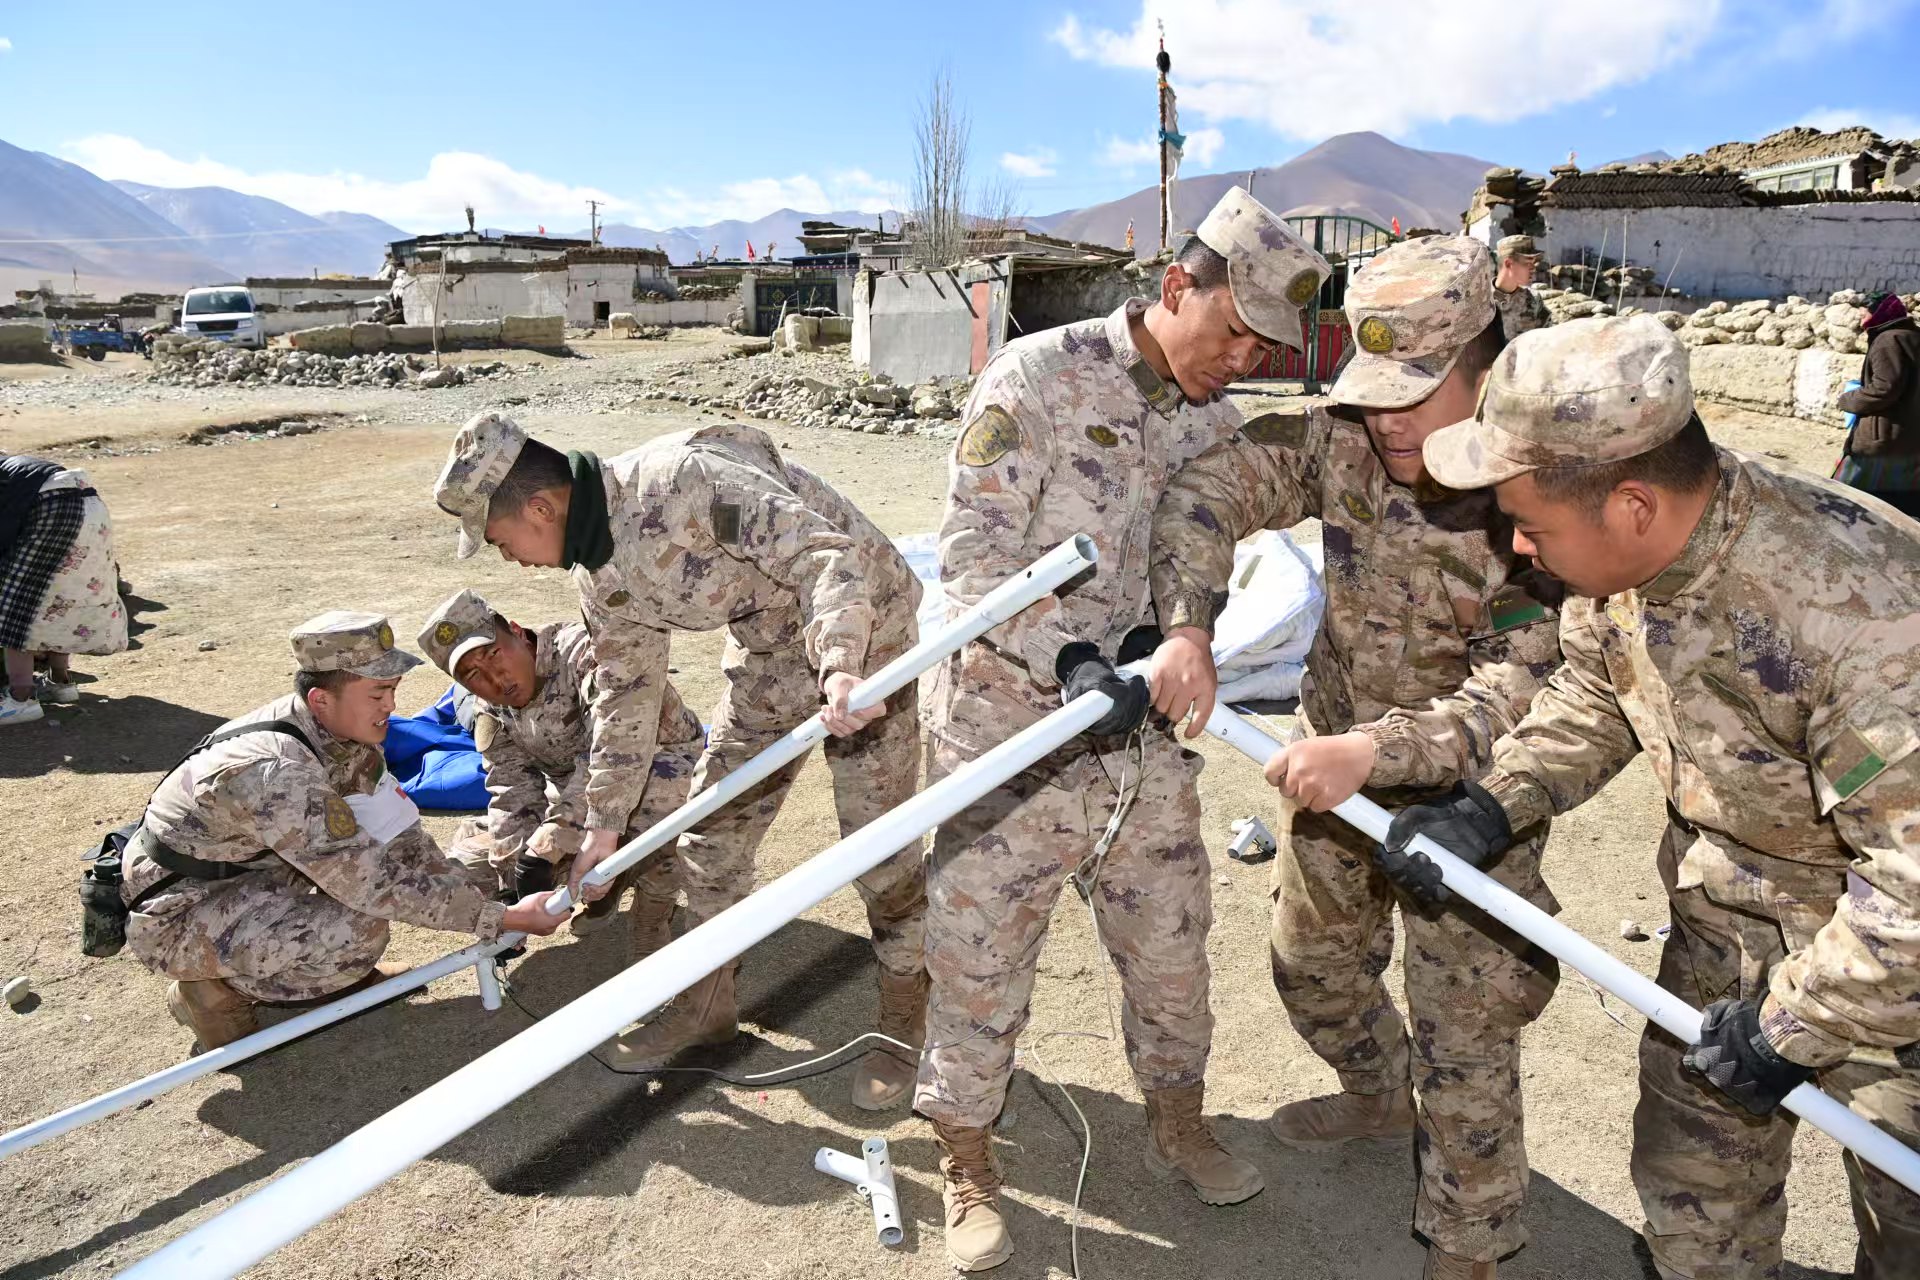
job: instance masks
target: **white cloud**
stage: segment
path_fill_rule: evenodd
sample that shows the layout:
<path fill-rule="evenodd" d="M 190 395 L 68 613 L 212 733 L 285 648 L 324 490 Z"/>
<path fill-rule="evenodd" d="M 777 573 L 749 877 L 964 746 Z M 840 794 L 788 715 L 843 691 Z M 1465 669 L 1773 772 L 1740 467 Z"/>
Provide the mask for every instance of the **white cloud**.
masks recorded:
<path fill-rule="evenodd" d="M 1103 139 L 1097 158 L 1102 165 L 1128 171 L 1158 164 L 1158 147 L 1153 136 L 1149 135 L 1136 139 L 1108 136 Z M 1183 152 L 1182 171 L 1195 172 L 1211 164 L 1225 142 L 1224 134 L 1218 129 L 1209 127 L 1186 130 Z"/>
<path fill-rule="evenodd" d="M 5 37 L 0 37 L 0 54 L 11 52 L 13 46 L 11 40 Z"/>
<path fill-rule="evenodd" d="M 1208 127 L 1186 130 L 1183 152 L 1183 165 L 1209 166 L 1226 141 L 1220 129 Z"/>
<path fill-rule="evenodd" d="M 758 218 L 783 207 L 822 212 L 840 210 L 876 212 L 901 206 L 901 187 L 860 170 L 837 172 L 823 181 L 804 174 L 727 183 L 712 191 L 692 193 L 669 187 L 629 196 L 550 179 L 473 152 L 443 152 L 432 156 L 422 177 L 392 181 L 350 172 L 247 171 L 203 156 L 187 161 L 122 135 L 100 134 L 64 144 L 59 154 L 102 177 L 169 187 L 220 186 L 276 200 L 308 213 L 342 210 L 371 213 L 406 229 L 435 230 L 464 224 L 463 206 L 473 204 L 480 222 L 488 227 L 569 226 L 587 222 L 587 200 L 600 201 L 602 219 L 661 227 Z"/>
<path fill-rule="evenodd" d="M 1056 175 L 1057 154 L 1050 149 L 1043 148 L 1029 154 L 1010 152 L 1003 153 L 1000 158 L 1001 167 L 1020 178 L 1046 178 Z"/>
<path fill-rule="evenodd" d="M 1360 7 L 1341 0 L 1190 0 L 1167 12 L 1167 44 L 1181 106 L 1205 121 L 1246 120 L 1265 124 L 1286 136 L 1310 140 L 1357 129 L 1401 134 L 1424 123 L 1466 118 L 1490 122 L 1514 120 L 1638 81 L 1695 51 L 1718 21 L 1722 0 L 1617 0 L 1599 21 L 1586 5 L 1513 3 L 1509 0 L 1466 0 L 1439 6 L 1427 0 L 1382 0 Z M 1140 17 L 1129 30 L 1090 28 L 1070 14 L 1052 33 L 1052 39 L 1074 58 L 1153 74 L 1156 4 L 1143 0 Z"/>
<path fill-rule="evenodd" d="M 1890 139 L 1920 139 L 1920 115 L 1886 108 L 1855 107 L 1849 108 L 1834 108 L 1822 106 L 1809 111 L 1794 123 L 1829 132 L 1863 125 Z"/>
<path fill-rule="evenodd" d="M 1606 119 L 1613 118 L 1617 113 L 1617 106 L 1611 105 L 1607 105 L 1600 113 L 1601 118 Z"/>

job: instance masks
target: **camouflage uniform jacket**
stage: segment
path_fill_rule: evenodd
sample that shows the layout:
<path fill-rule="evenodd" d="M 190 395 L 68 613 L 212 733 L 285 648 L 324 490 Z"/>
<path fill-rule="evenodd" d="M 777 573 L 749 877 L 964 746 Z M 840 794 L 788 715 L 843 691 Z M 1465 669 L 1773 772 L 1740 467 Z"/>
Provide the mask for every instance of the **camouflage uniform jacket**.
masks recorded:
<path fill-rule="evenodd" d="M 1239 427 L 1240 412 L 1219 395 L 1205 405 L 1190 402 L 1149 366 L 1132 339 L 1130 324 L 1150 304 L 1135 298 L 1107 317 L 1036 333 L 1009 343 L 983 372 L 970 397 L 949 470 L 949 496 L 938 543 L 944 587 L 958 607 L 968 606 L 1062 541 L 1086 533 L 1099 547 L 1095 569 L 969 645 L 936 669 L 929 724 L 939 737 L 970 751 L 984 750 L 1059 707 L 1054 662 L 1060 647 L 1073 640 L 1092 642 L 1111 659 L 1127 632 L 1152 620 L 1146 573 L 1152 511 L 1161 492 L 1180 467 Z"/>
<path fill-rule="evenodd" d="M 1509 342 L 1525 332 L 1544 327 L 1550 323 L 1550 315 L 1544 302 L 1534 290 L 1525 287 L 1509 292 L 1496 288 L 1492 292 L 1494 304 L 1502 325 L 1504 335 Z"/>
<path fill-rule="evenodd" d="M 299 726 L 321 758 L 287 735 L 264 731 L 236 737 L 192 756 L 162 779 L 142 819 L 147 830 L 172 851 L 209 862 L 249 861 L 267 850 L 276 855 L 257 870 L 221 884 L 254 882 L 302 895 L 314 887 L 347 907 L 370 916 L 491 939 L 497 936 L 504 906 L 493 901 L 446 860 L 418 822 L 383 845 L 361 830 L 345 797 L 372 794 L 385 768 L 380 749 L 334 737 L 320 726 L 297 695 L 288 695 L 220 727 L 287 719 Z M 215 886 L 185 878 L 143 904 L 142 913 L 162 918 L 197 904 Z M 136 856 L 125 872 L 124 896 L 130 901 L 166 874 L 148 859 Z"/>
<path fill-rule="evenodd" d="M 800 644 L 821 680 L 835 671 L 864 676 L 870 636 L 886 622 L 912 626 L 920 585 L 894 545 L 849 500 L 803 467 L 782 459 L 771 437 L 749 426 L 724 424 L 662 437 L 602 465 L 615 550 L 599 570 L 573 569 L 594 651 L 593 742 L 585 794 L 589 827 L 620 832 L 639 801 L 651 769 L 665 696 L 669 631 L 725 628 L 748 651 L 773 652 Z"/>
<path fill-rule="evenodd" d="M 1869 510 L 1839 485 L 1778 471 L 1722 449 L 1720 487 L 1679 559 L 1647 585 L 1600 600 L 1569 597 L 1561 623 L 1566 662 L 1513 733 L 1497 746 L 1488 783 L 1516 827 L 1584 802 L 1644 749 L 1681 827 L 1697 835 L 1679 867 L 1679 887 L 1703 887 L 1715 900 L 1780 922 L 1789 953 L 1771 972 L 1764 1029 L 1783 1055 L 1812 1067 L 1839 1061 L 1857 1044 L 1894 1048 L 1920 1039 L 1920 602 L 1920 527 L 1902 517 Z"/>
<path fill-rule="evenodd" d="M 592 645 L 584 625 L 554 623 L 535 633 L 535 691 L 529 704 L 518 709 L 482 702 L 473 732 L 485 766 L 490 797 L 488 826 L 496 862 L 511 862 L 543 822 L 579 831 L 586 828 L 594 669 Z M 658 747 L 698 754 L 701 726 L 669 681 L 663 685 L 658 726 Z"/>
<path fill-rule="evenodd" d="M 1377 787 L 1445 785 L 1484 772 L 1494 743 L 1524 715 L 1529 701 L 1560 660 L 1554 613 L 1558 588 L 1510 553 L 1510 529 L 1489 492 L 1420 494 L 1390 479 L 1364 426 L 1316 405 L 1300 411 L 1263 415 L 1186 468 L 1162 497 L 1154 522 L 1153 591 L 1163 630 L 1190 625 L 1209 631 L 1226 595 L 1236 541 L 1264 527 L 1283 529 L 1314 515 L 1322 519 L 1327 606 L 1307 660 L 1300 706 L 1316 732 L 1332 735 L 1359 726 L 1374 739 L 1378 758 L 1369 783 Z"/>

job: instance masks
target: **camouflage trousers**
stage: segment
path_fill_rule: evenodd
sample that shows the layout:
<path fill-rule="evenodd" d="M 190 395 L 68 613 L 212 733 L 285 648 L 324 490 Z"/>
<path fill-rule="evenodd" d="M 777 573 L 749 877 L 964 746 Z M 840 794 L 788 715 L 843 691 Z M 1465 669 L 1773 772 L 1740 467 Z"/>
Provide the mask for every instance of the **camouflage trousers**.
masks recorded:
<path fill-rule="evenodd" d="M 722 658 L 726 684 L 693 779 L 694 794 L 712 786 L 815 713 L 822 706 L 817 677 L 800 646 L 769 653 L 747 650 L 730 635 Z M 805 760 L 797 760 L 750 789 L 679 840 L 679 874 L 690 922 L 700 924 L 747 896 L 753 890 L 755 853 Z M 822 748 L 832 777 L 840 834 L 848 835 L 913 797 L 919 779 L 920 749 L 916 686 L 911 682 L 886 702 L 887 714 L 850 738 L 829 737 Z M 922 846 L 916 841 L 854 882 L 865 903 L 877 961 L 889 972 L 907 976 L 921 972 L 926 900 Z M 877 634 L 868 664 L 874 671 L 915 642 L 910 615 L 903 637 Z"/>
<path fill-rule="evenodd" d="M 1004 1102 L 1016 1039 L 1027 1023 L 1036 967 L 1057 897 L 1106 827 L 1116 800 L 1123 756 L 1086 750 L 1050 759 L 1014 778 L 939 828 L 928 869 L 927 965 L 931 981 L 926 1036 L 915 1096 L 916 1111 L 942 1123 L 977 1127 L 992 1124 Z M 1167 732 L 1148 732 L 1138 794 L 1100 869 L 1091 899 L 1102 941 L 1117 971 L 1124 1000 L 1122 1024 L 1127 1056 L 1142 1089 L 1181 1087 L 1203 1081 L 1213 1031 L 1206 938 L 1212 921 L 1210 869 L 1201 834 L 1197 778 L 1202 759 L 1178 746 Z M 969 757 L 936 738 L 933 775 L 946 776 Z"/>
<path fill-rule="evenodd" d="M 1279 855 L 1274 862 L 1271 949 L 1274 983 L 1294 1030 L 1337 1072 L 1344 1091 L 1376 1095 L 1414 1084 L 1418 1098 L 1418 1183 L 1414 1228 L 1448 1253 L 1490 1261 L 1520 1248 L 1528 1237 L 1520 1218 L 1528 1178 L 1518 1066 L 1518 1032 L 1542 1013 L 1558 982 L 1557 962 L 1464 903 L 1401 912 L 1406 931 L 1405 996 L 1416 1033 L 1412 1039 L 1381 978 L 1392 959 L 1396 894 L 1374 862 L 1372 842 L 1336 817 L 1283 805 Z M 1544 832 L 1509 849 L 1488 874 L 1546 910 L 1558 910 L 1539 873 Z"/>
<path fill-rule="evenodd" d="M 650 780 L 621 837 L 622 843 L 631 841 L 687 802 L 697 756 L 677 749 L 658 751 L 653 760 Z M 489 815 L 463 820 L 448 847 L 447 858 L 467 870 L 470 877 L 489 892 L 512 893 L 516 884 L 513 860 L 501 857 L 488 828 Z M 676 893 L 679 880 L 678 858 L 672 845 L 652 853 L 628 873 L 628 883 L 651 897 L 670 897 Z M 578 827 L 558 828 L 550 849 L 557 883 L 564 883 L 586 833 Z"/>
<path fill-rule="evenodd" d="M 1685 1046 L 1650 1023 L 1640 1042 L 1639 1100 L 1634 1116 L 1633 1177 L 1647 1218 L 1642 1231 L 1660 1274 L 1670 1280 L 1769 1280 L 1782 1274 L 1782 1241 L 1788 1210 L 1785 1189 L 1797 1119 L 1783 1108 L 1767 1118 L 1753 1116 L 1681 1064 Z M 1750 854 L 1742 861 L 1776 869 L 1776 875 L 1721 875 L 1713 864 L 1722 856 L 1706 841 L 1670 824 L 1658 860 L 1669 897 L 1672 929 L 1661 956 L 1658 982 L 1699 1007 L 1724 997 L 1764 998 L 1769 970 L 1791 950 L 1807 944 L 1846 889 L 1846 868 L 1794 864 Z M 1920 1199 L 1847 1152 L 1843 1155 L 1858 1238 L 1854 1276 L 1883 1280 L 1920 1278 Z M 1920 1072 L 1850 1061 L 1821 1071 L 1816 1083 L 1909 1146 L 1920 1146 Z M 1681 889 L 1681 864 L 1693 848 L 1689 869 L 1705 867 Z"/>

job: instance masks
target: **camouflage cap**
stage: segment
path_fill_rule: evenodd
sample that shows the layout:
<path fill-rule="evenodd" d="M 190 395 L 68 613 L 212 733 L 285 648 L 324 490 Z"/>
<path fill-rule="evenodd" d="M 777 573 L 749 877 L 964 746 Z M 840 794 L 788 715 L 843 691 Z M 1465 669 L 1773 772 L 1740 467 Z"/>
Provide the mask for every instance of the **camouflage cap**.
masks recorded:
<path fill-rule="evenodd" d="M 1503 261 L 1517 255 L 1533 255 L 1537 253 L 1536 242 L 1533 236 L 1524 234 L 1515 234 L 1503 238 L 1496 243 L 1494 250 L 1497 259 Z"/>
<path fill-rule="evenodd" d="M 419 664 L 419 659 L 395 647 L 392 629 L 385 617 L 374 613 L 332 610 L 310 619 L 291 630 L 290 641 L 300 670 L 313 673 L 341 671 L 368 678 L 383 679 L 399 677 Z"/>
<path fill-rule="evenodd" d="M 1197 238 L 1227 259 L 1229 289 L 1241 322 L 1261 336 L 1303 351 L 1301 310 L 1310 304 L 1331 272 L 1328 262 L 1288 228 L 1282 220 L 1240 187 L 1230 187 L 1197 229 Z"/>
<path fill-rule="evenodd" d="M 1354 342 L 1353 355 L 1329 391 L 1337 403 L 1383 409 L 1407 408 L 1429 397 L 1445 378 L 1465 346 L 1494 320 L 1492 259 L 1484 243 L 1469 237 L 1434 235 L 1392 245 L 1364 264 L 1348 287 L 1345 306 Z"/>
<path fill-rule="evenodd" d="M 442 510 L 461 519 L 461 530 L 457 553 L 459 558 L 469 558 L 484 546 L 489 500 L 520 454 L 528 436 L 514 421 L 496 413 L 476 415 L 459 429 L 434 490 L 435 501 Z"/>
<path fill-rule="evenodd" d="M 419 647 L 438 668 L 457 679 L 456 669 L 462 657 L 474 649 L 495 643 L 498 637 L 494 623 L 494 609 L 473 589 L 463 589 L 440 604 L 430 615 L 417 640 Z"/>
<path fill-rule="evenodd" d="M 1455 490 L 1487 487 L 1542 467 L 1557 468 L 1609 463 L 1645 453 L 1673 438 L 1689 420 L 1694 410 L 1687 347 L 1651 315 L 1579 319 L 1522 334 L 1507 347 L 1491 371 L 1475 418 L 1435 431 L 1424 444 L 1426 470 L 1439 483 Z"/>

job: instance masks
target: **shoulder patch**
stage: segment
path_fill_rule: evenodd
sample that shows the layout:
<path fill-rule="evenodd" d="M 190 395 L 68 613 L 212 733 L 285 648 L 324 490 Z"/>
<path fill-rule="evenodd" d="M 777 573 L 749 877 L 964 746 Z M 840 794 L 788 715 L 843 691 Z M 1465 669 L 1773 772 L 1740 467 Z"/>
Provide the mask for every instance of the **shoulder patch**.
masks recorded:
<path fill-rule="evenodd" d="M 618 590 L 606 596 L 605 605 L 614 608 L 618 608 L 628 604 L 631 599 L 630 594 L 624 590 Z"/>
<path fill-rule="evenodd" d="M 1346 491 L 1341 496 L 1341 503 L 1353 518 L 1363 523 L 1372 523 L 1376 517 L 1374 510 L 1363 495 L 1353 491 Z"/>
<path fill-rule="evenodd" d="M 1887 769 L 1889 763 L 1866 736 L 1857 730 L 1849 728 L 1815 756 L 1815 766 L 1838 800 L 1850 799 Z"/>
<path fill-rule="evenodd" d="M 1008 410 L 998 405 L 988 405 L 968 424 L 958 443 L 956 457 L 962 464 L 972 467 L 990 466 L 1020 446 L 1023 439 L 1021 429 Z"/>
<path fill-rule="evenodd" d="M 1086 437 L 1101 448 L 1112 448 L 1118 445 L 1119 435 L 1108 426 L 1096 424 L 1088 426 L 1085 430 Z"/>
<path fill-rule="evenodd" d="M 1488 601 L 1487 608 L 1490 630 L 1495 633 L 1516 629 L 1549 619 L 1553 612 L 1519 585 L 1509 585 L 1494 594 Z"/>
<path fill-rule="evenodd" d="M 489 751 L 497 735 L 499 728 L 499 721 L 492 714 L 481 714 L 475 718 L 473 734 L 477 750 L 484 754 Z"/>
<path fill-rule="evenodd" d="M 710 514 L 715 540 L 723 545 L 739 546 L 741 539 L 742 508 L 740 503 L 715 499 L 711 505 Z"/>
<path fill-rule="evenodd" d="M 1242 425 L 1241 431 L 1250 440 L 1257 444 L 1298 449 L 1303 447 L 1306 441 L 1309 423 L 1306 412 L 1271 412 L 1256 416 Z"/>
<path fill-rule="evenodd" d="M 358 832 L 358 825 L 352 810 L 346 801 L 336 794 L 329 794 L 324 801 L 325 828 L 330 838 L 343 841 Z"/>

